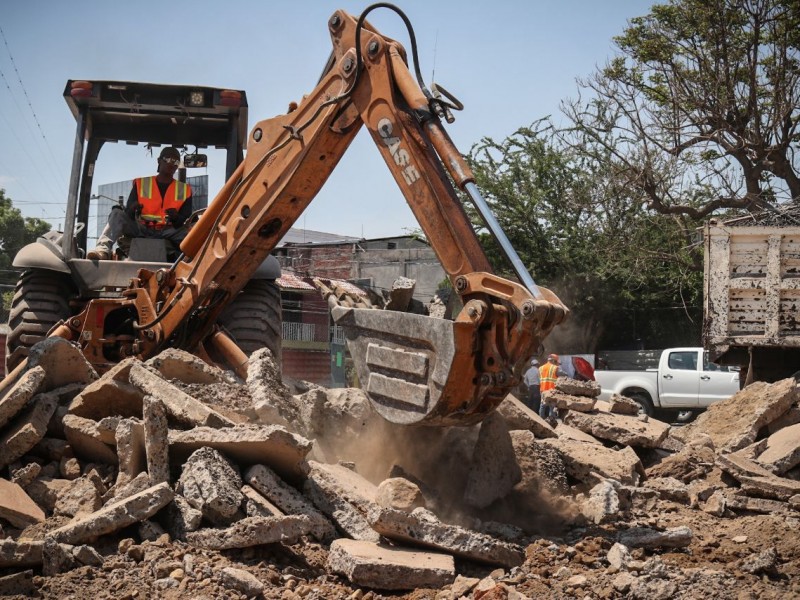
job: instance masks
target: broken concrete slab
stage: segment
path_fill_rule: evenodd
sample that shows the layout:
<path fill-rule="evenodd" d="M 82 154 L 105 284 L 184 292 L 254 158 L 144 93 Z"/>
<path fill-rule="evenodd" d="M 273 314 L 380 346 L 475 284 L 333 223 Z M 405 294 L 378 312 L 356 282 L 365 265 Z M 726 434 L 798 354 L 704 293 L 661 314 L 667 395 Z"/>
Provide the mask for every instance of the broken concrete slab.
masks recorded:
<path fill-rule="evenodd" d="M 58 402 L 57 395 L 43 393 L 35 395 L 29 408 L 16 416 L 0 438 L 0 467 L 3 467 L 17 460 L 27 453 L 43 439 L 47 431 L 48 422 L 54 413 Z"/>
<path fill-rule="evenodd" d="M 431 513 L 425 509 L 419 508 L 410 513 L 377 507 L 369 513 L 369 522 L 376 532 L 390 539 L 410 544 L 434 548 L 471 560 L 508 567 L 521 565 L 525 557 L 523 549 L 517 545 L 501 541 L 488 535 L 478 533 L 453 525 L 442 523 Z"/>
<path fill-rule="evenodd" d="M 15 416 L 23 409 L 33 396 L 42 391 L 46 377 L 44 368 L 40 367 L 35 367 L 25 372 L 7 393 L 0 400 L 0 428 L 4 427 Z"/>
<path fill-rule="evenodd" d="M 491 413 L 481 423 L 478 439 L 474 448 L 466 487 L 464 493 L 464 501 L 473 507 L 484 508 L 499 498 L 505 497 L 522 478 L 521 470 L 517 463 L 507 423 L 503 417 L 496 413 Z"/>
<path fill-rule="evenodd" d="M 740 482 L 742 490 L 751 495 L 782 500 L 787 500 L 794 495 L 800 493 L 800 482 L 786 478 L 777 476 L 757 462 L 751 460 L 740 453 L 718 454 L 717 464 Z"/>
<path fill-rule="evenodd" d="M 774 433 L 766 439 L 765 449 L 757 456 L 756 461 L 766 466 L 775 473 L 782 475 L 800 463 L 800 424 L 795 424 Z"/>
<path fill-rule="evenodd" d="M 602 442 L 596 438 L 576 428 L 570 426 L 560 421 L 556 426 L 555 431 L 557 438 L 569 441 L 573 441 L 602 446 Z"/>
<path fill-rule="evenodd" d="M 566 395 L 591 398 L 597 398 L 601 393 L 601 385 L 595 381 L 581 381 L 567 377 L 560 377 L 556 380 L 555 389 Z"/>
<path fill-rule="evenodd" d="M 169 503 L 175 495 L 167 483 L 161 483 L 132 496 L 109 504 L 92 514 L 80 519 L 75 520 L 64 526 L 49 533 L 57 542 L 74 544 L 88 540 L 96 536 L 103 535 L 116 531 L 137 522 L 151 517 Z"/>
<path fill-rule="evenodd" d="M 160 399 L 164 404 L 170 416 L 181 424 L 193 427 L 203 426 L 216 427 L 228 427 L 233 425 L 232 421 L 187 394 L 174 385 L 165 380 L 149 368 L 140 363 L 134 363 L 130 370 L 130 382 L 145 393 Z"/>
<path fill-rule="evenodd" d="M 42 552 L 43 542 L 39 541 L 21 540 L 17 541 L 10 539 L 0 539 L 0 568 L 7 568 L 12 567 L 17 568 L 41 565 L 42 561 Z"/>
<path fill-rule="evenodd" d="M 600 445 L 588 444 L 562 439 L 548 439 L 535 442 L 538 444 L 545 444 L 558 451 L 564 462 L 568 475 L 580 481 L 594 484 L 599 483 L 598 477 L 615 480 L 625 485 L 636 485 L 644 472 L 641 462 L 634 452 L 626 452 L 613 450 Z"/>
<path fill-rule="evenodd" d="M 630 548 L 644 548 L 648 549 L 667 548 L 683 548 L 689 546 L 693 538 L 693 532 L 689 527 L 681 526 L 660 531 L 645 527 L 637 527 L 626 530 L 620 533 L 619 538 L 620 543 Z"/>
<path fill-rule="evenodd" d="M 144 436 L 144 425 L 139 421 L 132 418 L 127 418 L 120 421 L 116 429 L 117 452 L 119 467 L 116 485 L 120 486 L 126 484 L 146 469 L 146 454 Z"/>
<path fill-rule="evenodd" d="M 333 524 L 304 496 L 294 488 L 285 483 L 270 469 L 264 465 L 255 465 L 245 472 L 244 480 L 248 483 L 267 499 L 274 504 L 285 514 L 301 514 L 309 517 L 312 524 L 311 534 L 320 541 L 328 542 L 334 538 L 336 534 Z"/>
<path fill-rule="evenodd" d="M 725 506 L 730 509 L 764 514 L 780 514 L 787 515 L 792 514 L 797 515 L 797 508 L 792 506 L 787 502 L 780 501 L 733 494 L 726 494 L 725 499 Z"/>
<path fill-rule="evenodd" d="M 55 479 L 48 477 L 40 477 L 31 482 L 25 489 L 26 492 L 36 504 L 44 510 L 50 512 L 54 510 L 59 495 L 64 489 L 68 488 L 71 482 L 65 479 Z"/>
<path fill-rule="evenodd" d="M 656 448 L 666 437 L 670 429 L 670 425 L 654 419 L 645 422 L 635 417 L 608 413 L 595 413 L 589 414 L 570 411 L 564 417 L 564 423 L 598 438 L 615 442 L 624 445 L 646 448 Z"/>
<path fill-rule="evenodd" d="M 135 358 L 127 358 L 114 366 L 99 379 L 86 386 L 69 405 L 69 413 L 97 421 L 109 416 L 132 417 L 140 418 L 142 413 L 143 392 L 129 383 L 129 375 L 132 366 L 141 362 Z"/>
<path fill-rule="evenodd" d="M 512 394 L 509 394 L 497 408 L 497 412 L 502 415 L 508 424 L 509 430 L 530 430 L 536 437 L 541 439 L 558 437 L 556 433 L 551 426 L 534 411 L 525 405 Z"/>
<path fill-rule="evenodd" d="M 208 528 L 186 533 L 186 543 L 202 548 L 212 550 L 219 550 L 248 547 L 279 542 L 293 543 L 311 532 L 311 520 L 306 515 L 289 515 L 281 517 L 246 517 L 225 528 Z"/>
<path fill-rule="evenodd" d="M 42 574 L 46 577 L 51 577 L 69 571 L 78 567 L 78 563 L 73 554 L 73 545 L 59 543 L 53 538 L 49 536 L 45 536 L 42 551 Z"/>
<path fill-rule="evenodd" d="M 175 348 L 168 348 L 157 355 L 144 362 L 144 365 L 154 368 L 165 380 L 177 380 L 185 384 L 206 384 L 230 382 L 230 379 L 223 370 L 215 366 L 210 365 L 197 356 L 183 350 Z"/>
<path fill-rule="evenodd" d="M 798 396 L 797 382 L 791 377 L 773 384 L 756 382 L 746 387 L 728 399 L 713 404 L 693 422 L 672 432 L 676 438 L 686 443 L 701 433 L 710 436 L 718 452 L 733 452 L 754 443 L 760 429 L 785 413 L 797 402 Z"/>
<path fill-rule="evenodd" d="M 662 499 L 668 500 L 684 504 L 688 504 L 690 499 L 689 487 L 681 481 L 672 477 L 662 477 L 660 478 L 651 478 L 642 483 L 645 487 L 656 490 Z"/>
<path fill-rule="evenodd" d="M 581 396 L 575 396 L 566 394 L 556 389 L 552 389 L 542 393 L 542 402 L 555 407 L 561 410 L 568 410 L 582 412 L 588 412 L 594 410 L 595 402 L 594 398 L 589 398 Z"/>
<path fill-rule="evenodd" d="M 299 421 L 298 405 L 290 400 L 290 391 L 284 384 L 281 377 L 281 368 L 280 361 L 276 359 L 268 348 L 262 348 L 252 353 L 249 359 L 246 385 L 254 403 L 254 414 L 262 423 L 286 425 Z"/>
<path fill-rule="evenodd" d="M 108 438 L 102 434 L 96 421 L 72 414 L 66 414 L 63 420 L 64 435 L 75 453 L 83 459 L 114 465 L 118 464 L 118 457 L 114 449 L 103 440 Z"/>
<path fill-rule="evenodd" d="M 296 481 L 301 481 L 309 469 L 305 459 L 312 447 L 312 442 L 298 435 L 289 432 L 286 428 L 275 425 L 263 425 L 249 424 L 217 429 L 206 427 L 198 427 L 185 431 L 169 431 L 169 448 L 171 460 L 181 462 L 193 452 L 202 447 L 214 448 L 238 463 L 244 465 L 265 464 L 276 471 L 283 477 Z"/>
<path fill-rule="evenodd" d="M 39 463 L 33 462 L 17 469 L 11 470 L 11 481 L 24 489 L 29 484 L 40 474 L 42 467 Z"/>
<path fill-rule="evenodd" d="M 242 480 L 237 468 L 232 465 L 226 458 L 212 448 L 204 447 L 195 451 L 184 464 L 182 472 L 177 484 L 177 492 L 185 497 L 188 502 L 202 513 L 205 518 L 215 525 L 228 525 L 235 519 L 244 500 L 241 490 Z"/>
<path fill-rule="evenodd" d="M 149 395 L 144 398 L 143 405 L 143 415 L 144 437 L 147 470 L 153 484 L 170 481 L 170 472 L 168 448 L 168 438 L 167 415 L 165 405 L 158 399 Z"/>
<path fill-rule="evenodd" d="M 327 563 L 329 571 L 344 574 L 353 585 L 377 589 L 398 590 L 420 588 L 438 589 L 453 582 L 455 575 L 455 567 L 453 557 L 445 554 L 423 552 L 357 540 L 337 539 L 331 545 Z"/>
<path fill-rule="evenodd" d="M 176 494 L 172 502 L 169 503 L 166 509 L 167 513 L 167 523 L 169 531 L 173 538 L 180 539 L 185 539 L 185 535 L 189 532 L 198 530 L 201 526 L 202 522 L 202 513 L 198 510 L 191 506 L 185 498 L 179 494 Z"/>
<path fill-rule="evenodd" d="M 619 514 L 620 508 L 620 498 L 614 485 L 609 481 L 603 481 L 595 486 L 590 490 L 589 495 L 581 505 L 581 512 L 587 520 L 596 524 L 600 524 L 611 520 Z"/>
<path fill-rule="evenodd" d="M 0 478 L 0 519 L 6 520 L 14 527 L 22 529 L 32 524 L 44 521 L 46 515 L 43 511 L 20 486 L 7 480 Z"/>

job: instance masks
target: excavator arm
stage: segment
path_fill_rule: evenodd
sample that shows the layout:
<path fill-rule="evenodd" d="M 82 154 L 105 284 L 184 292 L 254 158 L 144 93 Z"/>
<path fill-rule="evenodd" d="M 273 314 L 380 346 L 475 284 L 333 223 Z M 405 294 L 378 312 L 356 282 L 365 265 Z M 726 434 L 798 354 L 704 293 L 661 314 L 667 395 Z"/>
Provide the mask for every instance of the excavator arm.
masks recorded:
<path fill-rule="evenodd" d="M 287 114 L 259 122 L 250 131 L 247 156 L 181 244 L 182 257 L 169 270 L 141 271 L 121 299 L 97 299 L 60 329 L 59 335 L 79 341 L 88 359 L 99 367 L 131 355 L 149 357 L 167 345 L 203 352 L 208 340 L 230 356 L 239 356 L 222 333 L 214 331 L 214 322 L 228 300 L 234 297 L 315 197 L 362 126 L 366 127 L 463 303 L 463 309 L 453 321 L 403 313 L 337 306 L 331 298 L 333 318 L 342 326 L 361 382 L 379 413 L 393 422 L 449 425 L 475 423 L 498 405 L 519 378 L 542 341 L 569 312 L 553 293 L 535 284 L 494 222 L 489 226 L 509 252 L 522 284 L 494 275 L 450 180 L 480 200 L 470 169 L 445 132 L 440 117 L 446 110 L 409 71 L 404 47 L 379 33 L 366 21 L 337 10 L 328 22 L 334 50 L 328 67 L 315 89 Z"/>

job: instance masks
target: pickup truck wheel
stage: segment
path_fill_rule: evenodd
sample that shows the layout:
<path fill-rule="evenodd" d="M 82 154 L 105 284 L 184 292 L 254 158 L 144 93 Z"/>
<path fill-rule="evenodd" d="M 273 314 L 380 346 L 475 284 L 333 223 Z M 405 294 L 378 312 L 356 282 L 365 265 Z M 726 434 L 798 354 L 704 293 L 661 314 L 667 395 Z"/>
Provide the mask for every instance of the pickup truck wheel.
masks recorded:
<path fill-rule="evenodd" d="M 281 341 L 282 317 L 280 292 L 276 282 L 269 280 L 251 280 L 221 314 L 218 320 L 237 344 L 248 356 L 258 349 L 268 347 L 279 365 L 281 360 Z"/>
<path fill-rule="evenodd" d="M 72 316 L 68 300 L 74 293 L 74 286 L 70 278 L 64 274 L 40 269 L 31 269 L 24 272 L 16 285 L 10 308 L 8 324 L 10 330 L 6 340 L 5 353 L 5 366 L 8 373 L 27 357 L 32 346 L 46 337 L 50 329 L 60 321 Z"/>
<path fill-rule="evenodd" d="M 654 408 L 652 403 L 649 397 L 645 393 L 639 392 L 633 392 L 635 393 L 625 394 L 627 397 L 631 399 L 635 402 L 640 406 L 640 414 L 645 414 L 649 417 L 653 416 L 654 412 Z"/>

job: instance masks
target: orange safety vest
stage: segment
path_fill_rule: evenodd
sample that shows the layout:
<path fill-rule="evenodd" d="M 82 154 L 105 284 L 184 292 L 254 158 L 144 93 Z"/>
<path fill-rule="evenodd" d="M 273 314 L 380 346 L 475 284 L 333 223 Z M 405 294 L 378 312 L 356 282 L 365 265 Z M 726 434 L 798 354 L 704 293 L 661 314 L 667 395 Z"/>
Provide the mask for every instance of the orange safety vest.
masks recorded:
<path fill-rule="evenodd" d="M 540 378 L 540 391 L 543 392 L 555 388 L 556 382 L 558 378 L 558 365 L 553 364 L 548 362 L 539 368 Z"/>
<path fill-rule="evenodd" d="M 160 229 L 166 226 L 166 211 L 171 208 L 179 210 L 185 200 L 192 195 L 191 185 L 174 179 L 170 184 L 163 199 L 155 176 L 137 178 L 135 182 L 137 191 L 138 201 L 143 207 L 140 216 L 140 221 L 149 226 Z"/>

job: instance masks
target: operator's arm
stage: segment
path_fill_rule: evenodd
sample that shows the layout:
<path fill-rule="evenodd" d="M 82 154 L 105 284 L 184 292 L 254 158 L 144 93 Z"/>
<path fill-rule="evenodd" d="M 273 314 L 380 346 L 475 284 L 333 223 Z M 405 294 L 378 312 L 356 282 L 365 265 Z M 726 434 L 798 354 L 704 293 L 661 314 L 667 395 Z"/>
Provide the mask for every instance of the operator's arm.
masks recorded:
<path fill-rule="evenodd" d="M 134 182 L 125 207 L 125 211 L 132 219 L 136 219 L 136 213 L 139 206 L 137 188 Z"/>
<path fill-rule="evenodd" d="M 176 216 L 172 221 L 173 226 L 176 228 L 182 227 L 192 214 L 193 208 L 192 196 L 190 195 L 183 203 L 179 209 Z"/>

